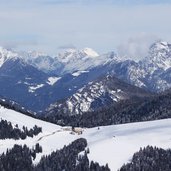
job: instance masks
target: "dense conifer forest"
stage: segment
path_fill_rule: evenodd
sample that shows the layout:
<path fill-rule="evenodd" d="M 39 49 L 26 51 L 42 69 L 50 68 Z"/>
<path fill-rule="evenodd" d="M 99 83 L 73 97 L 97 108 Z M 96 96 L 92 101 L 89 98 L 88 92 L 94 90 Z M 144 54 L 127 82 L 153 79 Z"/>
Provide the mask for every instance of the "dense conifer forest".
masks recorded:
<path fill-rule="evenodd" d="M 32 137 L 38 135 L 41 131 L 42 133 L 42 128 L 35 125 L 34 127 L 28 130 L 28 128 L 24 126 L 22 130 L 18 128 L 18 125 L 13 126 L 11 123 L 12 122 L 8 122 L 5 120 L 0 120 L 0 139 L 7 139 L 5 138 L 14 139 L 26 139 L 27 135 L 28 137 Z"/>
<path fill-rule="evenodd" d="M 36 155 L 36 153 L 41 153 L 42 151 L 42 147 L 38 144 L 36 144 L 35 148 L 31 149 L 29 149 L 26 145 L 22 146 L 18 145 L 14 145 L 14 146 L 11 150 L 7 150 L 7 152 L 0 155 L 0 170 L 3 171 L 32 171 L 34 168 L 32 161 L 33 160 L 35 159 Z"/>
<path fill-rule="evenodd" d="M 132 159 L 130 163 L 124 165 L 120 170 L 121 171 L 170 171 L 171 169 L 171 150 L 165 150 L 160 148 L 149 146 L 145 147 L 147 148 L 140 149 L 140 151 L 134 154 Z"/>
<path fill-rule="evenodd" d="M 64 146 L 62 150 L 58 150 L 47 156 L 43 156 L 38 164 L 36 165 L 33 164 L 33 160 L 35 159 L 37 153 L 38 153 L 42 152 L 42 148 L 38 143 L 33 149 L 29 149 L 26 145 L 22 146 L 18 145 L 14 145 L 14 146 L 11 150 L 7 150 L 7 152 L 0 155 L 0 170 L 3 171 L 64 171 L 62 170 L 69 171 L 110 171 L 108 165 L 104 166 L 100 166 L 97 162 L 89 161 L 87 154 L 90 151 L 86 149 L 87 145 L 87 141 L 85 139 L 81 138 L 76 140 L 69 145 L 68 146 Z M 78 154 L 84 150 L 84 154 L 80 155 Z"/>
<path fill-rule="evenodd" d="M 39 171 L 48 171 L 46 170 L 53 171 L 63 171 L 61 170 L 70 171 L 110 171 L 110 170 L 107 165 L 105 166 L 101 166 L 97 163 L 95 162 L 90 162 L 87 156 L 87 150 L 85 150 L 86 146 L 87 146 L 87 142 L 85 139 L 81 138 L 80 138 L 71 143 L 69 146 L 64 146 L 64 148 L 63 149 L 52 153 L 51 155 L 43 157 L 42 158 L 38 165 L 36 166 L 36 170 Z M 86 152 L 82 155 L 79 155 L 80 151 L 81 152 L 84 151 Z"/>
<path fill-rule="evenodd" d="M 35 159 L 37 153 L 41 153 L 43 149 L 37 142 L 34 148 L 30 149 L 25 145 L 24 146 L 16 145 L 11 149 L 4 153 L 0 155 L 0 170 L 3 171 L 61 171 L 65 170 L 66 171 L 110 171 L 108 165 L 104 166 L 100 166 L 98 162 L 89 161 L 87 155 L 89 152 L 89 150 L 85 148 L 87 147 L 87 142 L 85 139 L 81 138 L 76 140 L 69 145 L 63 147 L 63 149 L 53 152 L 47 156 L 43 156 L 38 164 L 36 165 L 33 164 L 33 160 Z M 165 149 L 149 146 L 147 146 L 134 154 L 130 163 L 124 164 L 118 171 L 171 171 L 171 150 L 163 150 Z M 79 153 L 84 151 L 84 153 L 79 154 Z"/>

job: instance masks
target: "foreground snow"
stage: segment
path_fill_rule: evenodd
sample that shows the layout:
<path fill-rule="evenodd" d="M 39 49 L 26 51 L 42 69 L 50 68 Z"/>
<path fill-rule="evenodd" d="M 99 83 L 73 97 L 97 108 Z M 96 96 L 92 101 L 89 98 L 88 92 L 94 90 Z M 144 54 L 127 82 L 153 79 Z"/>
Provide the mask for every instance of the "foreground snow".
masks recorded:
<path fill-rule="evenodd" d="M 99 131 L 98 132 L 97 128 L 89 129 L 84 133 L 84 137 L 86 137 L 88 141 L 90 149 L 89 159 L 96 161 L 97 161 L 101 164 L 106 164 L 106 162 L 108 163 L 110 168 L 114 171 L 118 169 L 125 163 L 129 162 L 132 156 L 135 152 L 139 151 L 140 147 L 146 147 L 147 145 L 151 145 L 161 147 L 166 149 L 171 147 L 171 119 L 165 119 L 167 120 L 163 120 L 146 122 L 127 124 L 112 126 L 101 127 Z"/>
<path fill-rule="evenodd" d="M 115 171 L 120 168 L 123 164 L 128 162 L 131 158 L 134 153 L 139 150 L 140 147 L 144 147 L 150 145 L 161 147 L 166 149 L 171 147 L 171 119 L 167 119 L 163 120 L 146 122 L 117 125 L 99 127 L 99 128 L 84 129 L 82 135 L 72 135 L 70 130 L 64 128 L 53 124 L 38 120 L 11 110 L 0 107 L 0 118 L 7 120 L 14 124 L 18 124 L 20 128 L 24 125 L 31 129 L 35 125 L 42 127 L 43 132 L 36 136 L 32 138 L 28 138 L 25 140 L 10 140 L 8 139 L 4 140 L 0 140 L 0 153 L 5 152 L 7 148 L 12 148 L 14 144 L 26 144 L 31 147 L 38 143 L 43 147 L 43 153 L 39 154 L 34 162 L 37 163 L 40 159 L 42 155 L 50 154 L 53 150 L 61 149 L 65 145 L 67 145 L 76 139 L 82 137 L 87 139 L 90 150 L 89 159 L 99 162 L 102 165 L 108 164 L 112 171 Z"/>

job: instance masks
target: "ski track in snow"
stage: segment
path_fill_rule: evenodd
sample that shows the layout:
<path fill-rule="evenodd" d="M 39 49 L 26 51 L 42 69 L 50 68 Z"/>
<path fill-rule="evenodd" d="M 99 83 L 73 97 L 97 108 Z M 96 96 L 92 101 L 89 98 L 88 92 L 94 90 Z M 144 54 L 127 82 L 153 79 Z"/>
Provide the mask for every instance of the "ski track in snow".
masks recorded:
<path fill-rule="evenodd" d="M 34 162 L 35 164 L 38 163 L 42 155 L 47 155 L 56 150 L 63 148 L 63 146 L 68 144 L 79 138 L 86 138 L 88 142 L 88 146 L 90 150 L 90 154 L 88 154 L 89 159 L 99 162 L 102 165 L 108 164 L 112 171 L 116 171 L 125 163 L 129 162 L 135 152 L 139 151 L 140 147 L 145 147 L 149 145 L 160 147 L 166 149 L 171 147 L 171 119 L 136 123 L 117 125 L 103 126 L 92 128 L 83 129 L 83 134 L 79 135 L 75 134 L 75 135 L 70 134 L 71 128 L 69 130 L 63 127 L 43 121 L 36 119 L 30 117 L 14 111 L 0 107 L 0 119 L 8 120 L 14 124 L 18 124 L 21 129 L 23 125 L 31 128 L 35 125 L 42 127 L 43 132 L 36 136 L 32 138 L 28 137 L 24 140 L 16 140 L 10 139 L 0 140 L 0 153 L 6 152 L 7 148 L 12 148 L 14 144 L 24 145 L 25 144 L 31 148 L 38 142 L 43 148 L 43 153 L 38 154 Z"/>

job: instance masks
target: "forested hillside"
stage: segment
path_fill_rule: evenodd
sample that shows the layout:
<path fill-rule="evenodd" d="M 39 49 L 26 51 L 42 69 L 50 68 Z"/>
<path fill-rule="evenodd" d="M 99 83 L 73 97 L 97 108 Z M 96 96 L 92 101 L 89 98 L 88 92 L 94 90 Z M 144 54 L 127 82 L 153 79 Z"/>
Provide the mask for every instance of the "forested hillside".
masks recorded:
<path fill-rule="evenodd" d="M 107 165 L 105 166 L 101 166 L 96 162 L 90 162 L 87 156 L 87 152 L 85 149 L 87 145 L 87 141 L 85 139 L 81 138 L 76 140 L 69 145 L 60 150 L 58 150 L 47 156 L 43 156 L 38 164 L 36 165 L 33 164 L 33 160 L 35 159 L 37 153 L 43 152 L 42 151 L 42 147 L 37 144 L 36 144 L 35 148 L 34 148 L 30 150 L 25 144 L 24 146 L 14 145 L 14 147 L 10 150 L 6 150 L 8 151 L 4 154 L 0 155 L 0 170 L 3 171 L 63 171 L 61 170 L 70 171 L 110 171 L 110 170 Z M 84 155 L 79 155 L 79 153 L 83 151 L 85 151 Z"/>
<path fill-rule="evenodd" d="M 65 125 L 77 126 L 86 127 L 92 127 L 97 126 L 127 123 L 143 121 L 147 121 L 160 119 L 169 118 L 171 117 L 171 90 L 169 90 L 161 94 L 144 99 L 129 100 L 121 101 L 120 103 L 111 105 L 109 106 L 93 112 L 88 112 L 81 115 L 67 116 L 62 113 L 56 113 L 52 115 L 48 115 L 45 119 L 58 124 Z"/>
<path fill-rule="evenodd" d="M 170 161 L 171 155 L 171 150 L 163 150 L 165 149 L 149 146 L 145 147 L 147 148 L 140 149 L 140 151 L 134 154 L 132 159 L 130 163 L 124 165 L 120 170 L 121 171 L 170 171 L 171 169 L 171 159 Z"/>
<path fill-rule="evenodd" d="M 0 123 L 0 139 L 8 139 L 6 138 L 13 139 L 26 139 L 28 137 L 32 137 L 38 135 L 41 131 L 42 133 L 42 128 L 35 125 L 34 127 L 28 130 L 28 128 L 24 126 L 22 127 L 24 128 L 20 129 L 19 130 L 18 125 L 15 125 L 13 126 L 10 121 L 9 123 L 7 120 L 1 120 Z"/>

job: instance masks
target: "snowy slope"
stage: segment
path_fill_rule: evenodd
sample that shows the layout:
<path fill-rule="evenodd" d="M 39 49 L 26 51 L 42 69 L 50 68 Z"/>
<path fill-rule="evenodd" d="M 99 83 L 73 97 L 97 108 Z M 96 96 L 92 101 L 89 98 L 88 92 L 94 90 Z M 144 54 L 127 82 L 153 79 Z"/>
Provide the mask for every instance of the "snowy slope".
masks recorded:
<path fill-rule="evenodd" d="M 166 149 L 171 147 L 171 119 L 162 120 L 146 122 L 134 123 L 119 125 L 106 126 L 98 128 L 83 129 L 83 135 L 72 135 L 69 130 L 53 124 L 38 120 L 11 110 L 0 107 L 0 118 L 5 119 L 13 123 L 14 124 L 18 124 L 20 128 L 24 125 L 31 129 L 35 124 L 42 127 L 43 132 L 36 136 L 32 138 L 28 138 L 25 140 L 10 140 L 8 139 L 4 140 L 0 140 L 0 153 L 4 152 L 7 148 L 11 148 L 15 144 L 26 144 L 30 147 L 34 146 L 38 141 L 43 148 L 43 153 L 39 154 L 38 155 L 35 161 L 36 164 L 40 159 L 41 155 L 46 154 L 50 154 L 53 150 L 59 149 L 73 141 L 78 138 L 82 137 L 87 139 L 90 150 L 89 159 L 96 161 L 103 165 L 108 163 L 112 171 L 117 171 L 122 165 L 130 160 L 134 152 L 138 151 L 140 147 L 144 147 L 150 145 L 161 147 Z"/>
<path fill-rule="evenodd" d="M 131 159 L 133 154 L 137 151 L 139 151 L 140 147 L 145 147 L 148 145 L 157 146 L 166 149 L 171 147 L 171 142 L 170 144 L 171 137 L 170 135 L 171 131 L 171 118 L 166 120 L 152 121 L 148 122 L 134 123 L 112 126 L 100 127 L 100 131 L 96 128 L 89 129 L 84 132 L 83 136 L 87 138 L 90 150 L 89 159 L 92 160 L 97 161 L 101 164 L 106 164 L 107 161 L 109 165 L 109 167 L 113 170 L 111 171 L 116 171 L 125 163 L 129 162 Z"/>
<path fill-rule="evenodd" d="M 76 136 L 72 136 L 67 132 L 61 131 L 63 130 L 60 126 L 56 125 L 27 116 L 15 111 L 9 109 L 3 108 L 5 107 L 0 106 L 0 119 L 3 119 L 9 121 L 14 125 L 18 124 L 19 128 L 21 128 L 24 126 L 29 127 L 27 128 L 32 128 L 36 125 L 40 127 L 42 127 L 42 133 L 38 134 L 38 136 L 34 136 L 33 138 L 28 137 L 24 140 L 14 140 L 12 139 L 0 140 L 0 153 L 4 152 L 8 149 L 6 148 L 12 148 L 14 144 L 18 144 L 22 145 L 27 144 L 30 148 L 36 144 L 37 143 L 39 143 L 43 148 L 43 153 L 38 155 L 35 162 L 38 162 L 42 154 L 43 155 L 50 154 L 51 152 L 61 148 L 66 144 L 66 145 L 73 141 L 77 138 Z M 58 131 L 58 135 L 57 133 Z"/>

